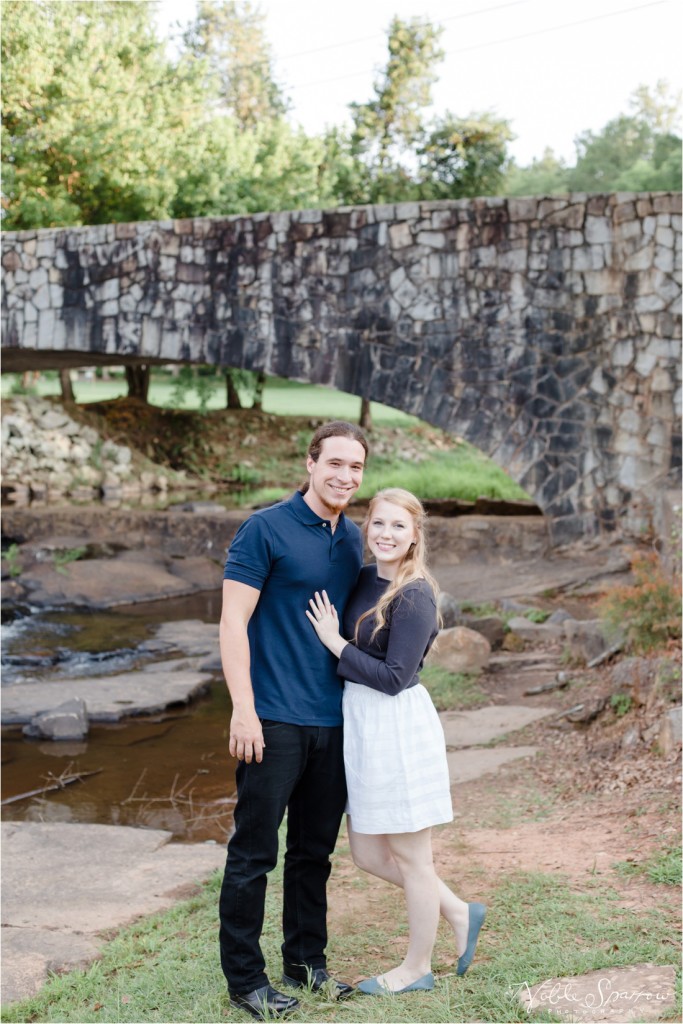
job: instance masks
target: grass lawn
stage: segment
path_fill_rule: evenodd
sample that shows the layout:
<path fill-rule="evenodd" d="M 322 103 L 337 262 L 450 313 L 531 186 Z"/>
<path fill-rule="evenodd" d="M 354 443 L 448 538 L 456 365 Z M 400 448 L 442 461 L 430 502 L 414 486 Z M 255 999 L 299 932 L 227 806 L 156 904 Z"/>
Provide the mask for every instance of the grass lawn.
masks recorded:
<path fill-rule="evenodd" d="M 279 415 L 292 415 L 359 420 L 361 399 L 356 396 L 328 388 L 275 378 L 269 378 L 263 394 L 263 411 Z M 180 394 L 171 376 L 152 374 L 148 399 L 152 405 L 197 410 L 202 405 L 200 393 L 194 388 L 185 388 Z M 76 401 L 81 404 L 108 400 L 127 395 L 127 385 L 124 375 L 117 373 L 108 380 L 92 379 L 73 379 L 72 384 Z M 419 423 L 419 419 L 379 403 L 371 403 L 373 421 L 379 425 L 406 426 Z M 225 407 L 225 388 L 222 379 L 209 377 L 210 393 L 205 406 L 206 410 L 217 410 Z M 59 379 L 54 372 L 41 374 L 34 387 L 38 396 L 56 396 L 60 394 Z M 3 374 L 1 380 L 1 393 L 3 398 L 11 395 L 20 378 L 15 374 Z M 240 396 L 245 407 L 250 407 L 252 399 L 248 392 L 242 391 Z"/>
<path fill-rule="evenodd" d="M 374 1022 L 380 1024 L 403 1022 L 516 1022 L 527 1018 L 515 995 L 521 987 L 554 978 L 645 962 L 678 965 L 678 957 L 672 939 L 677 909 L 667 906 L 666 893 L 650 910 L 624 908 L 616 892 L 601 880 L 578 888 L 559 874 L 512 872 L 493 884 L 482 876 L 475 887 L 486 894 L 489 912 L 473 966 L 464 978 L 455 977 L 450 937 L 442 924 L 433 962 L 438 981 L 433 992 L 390 997 L 355 997 L 341 1004 L 304 992 L 294 1020 L 302 1022 Z M 230 1007 L 218 958 L 217 935 L 217 904 L 221 878 L 217 874 L 195 898 L 125 929 L 105 947 L 102 958 L 88 969 L 52 978 L 38 996 L 4 1008 L 3 1021 L 118 1022 L 246 1022 L 248 1016 Z M 366 910 L 361 920 L 357 910 L 333 930 L 328 951 L 331 969 L 342 979 L 355 980 L 360 972 L 373 976 L 397 960 L 403 947 L 405 911 L 394 889 L 382 882 L 358 880 L 370 897 L 360 905 Z M 281 872 L 278 867 L 269 880 L 263 947 L 271 980 L 277 984 L 281 970 L 280 951 Z M 348 857 L 348 849 L 341 840 L 334 861 Z M 538 1022 L 560 1019 L 542 1012 L 532 1018 Z"/>
<path fill-rule="evenodd" d="M 514 501 L 530 501 L 529 496 L 500 467 L 471 445 L 450 438 L 443 444 L 433 440 L 446 436 L 414 417 L 378 403 L 371 403 L 373 425 L 372 452 L 358 497 L 369 497 L 382 487 L 401 486 L 426 499 L 455 499 L 474 502 L 480 497 Z M 358 421 L 361 401 L 358 397 L 326 388 L 269 377 L 264 393 L 263 411 L 280 416 Z M 265 442 L 249 450 L 244 465 L 227 465 L 231 458 L 244 458 L 244 452 L 230 452 L 230 446 L 215 440 L 227 460 L 220 477 L 234 477 L 250 489 L 241 496 L 244 502 L 275 500 L 292 489 L 283 460 L 273 467 Z M 200 410 L 201 397 L 195 386 L 178 390 L 169 374 L 158 374 L 152 377 L 148 404 L 165 409 Z M 118 373 L 109 380 L 73 380 L 74 392 L 79 405 L 106 401 L 128 394 L 123 374 Z M 196 451 L 188 453 L 182 467 L 200 475 L 208 426 L 202 427 L 202 417 L 198 417 L 197 430 L 191 435 L 186 431 L 177 444 L 184 449 L 195 446 Z M 221 378 L 194 377 L 208 384 L 204 412 L 225 408 L 225 391 Z M 58 376 L 54 372 L 42 374 L 34 386 L 36 395 L 60 395 Z M 301 465 L 310 436 L 309 426 L 296 437 L 296 482 L 300 479 Z M 21 378 L 10 374 L 1 377 L 3 396 L 10 396 Z M 252 399 L 244 393 L 245 407 Z"/>

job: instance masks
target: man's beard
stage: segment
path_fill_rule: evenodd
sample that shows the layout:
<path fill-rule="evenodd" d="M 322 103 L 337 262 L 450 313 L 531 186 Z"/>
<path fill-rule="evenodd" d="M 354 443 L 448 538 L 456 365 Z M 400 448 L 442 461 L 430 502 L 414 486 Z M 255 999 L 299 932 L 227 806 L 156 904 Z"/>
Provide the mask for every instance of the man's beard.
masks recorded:
<path fill-rule="evenodd" d="M 349 502 L 347 501 L 341 504 L 336 504 L 322 495 L 320 499 L 324 507 L 334 515 L 337 516 L 343 512 Z"/>

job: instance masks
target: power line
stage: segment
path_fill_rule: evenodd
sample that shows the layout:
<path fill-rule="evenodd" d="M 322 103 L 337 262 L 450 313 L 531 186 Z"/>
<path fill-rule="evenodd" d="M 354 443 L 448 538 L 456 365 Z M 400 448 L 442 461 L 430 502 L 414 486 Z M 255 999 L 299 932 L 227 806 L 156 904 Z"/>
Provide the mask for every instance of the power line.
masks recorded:
<path fill-rule="evenodd" d="M 331 44 L 322 47 L 274 57 L 275 61 L 284 61 L 354 45 L 361 43 L 374 41 L 383 37 L 378 34 Z M 531 0 L 513 0 L 513 2 L 506 3 L 449 16 L 438 19 L 439 23 L 467 18 L 497 11 L 526 4 Z M 241 69 L 262 65 L 265 61 L 257 61 L 251 64 L 237 66 Z"/>
<path fill-rule="evenodd" d="M 553 26 L 497 40 L 488 41 L 447 51 L 446 56 L 469 52 L 524 39 L 606 19 L 669 3 L 669 0 L 653 0 L 651 2 L 624 9 L 571 22 Z M 322 80 L 313 81 L 286 86 L 286 91 L 328 84 L 367 76 L 368 70 Z"/>

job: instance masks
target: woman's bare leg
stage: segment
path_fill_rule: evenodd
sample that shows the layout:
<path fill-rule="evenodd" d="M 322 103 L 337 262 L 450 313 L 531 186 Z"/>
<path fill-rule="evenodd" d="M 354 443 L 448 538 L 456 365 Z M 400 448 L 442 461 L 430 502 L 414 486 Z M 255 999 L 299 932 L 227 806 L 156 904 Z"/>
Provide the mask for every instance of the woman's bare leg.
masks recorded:
<path fill-rule="evenodd" d="M 409 931 L 407 952 L 401 964 L 380 976 L 380 984 L 391 991 L 397 991 L 411 984 L 431 971 L 431 960 L 439 919 L 439 902 L 438 881 L 433 865 L 431 845 L 431 828 L 414 833 L 394 834 L 386 836 L 389 848 L 402 878 L 406 902 Z"/>
<path fill-rule="evenodd" d="M 350 847 L 354 863 L 363 870 L 386 881 L 403 888 L 403 878 L 389 844 L 389 837 L 385 835 L 373 835 L 358 833 L 353 830 L 351 817 L 347 817 L 347 825 Z M 455 934 L 457 952 L 459 956 L 465 951 L 469 924 L 468 904 L 454 894 L 440 878 L 436 875 L 440 912 Z"/>

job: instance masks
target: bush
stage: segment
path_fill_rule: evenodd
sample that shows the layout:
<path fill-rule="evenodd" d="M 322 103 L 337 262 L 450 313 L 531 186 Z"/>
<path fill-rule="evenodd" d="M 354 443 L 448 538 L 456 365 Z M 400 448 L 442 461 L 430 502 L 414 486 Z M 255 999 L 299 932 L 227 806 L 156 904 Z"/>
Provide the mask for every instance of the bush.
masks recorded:
<path fill-rule="evenodd" d="M 666 575 L 655 553 L 644 554 L 638 553 L 632 557 L 631 568 L 635 581 L 632 586 L 617 586 L 598 603 L 599 614 L 612 626 L 622 631 L 626 638 L 627 649 L 635 653 L 645 653 L 666 645 L 669 640 L 681 638 L 681 619 L 682 609 L 680 580 Z"/>

